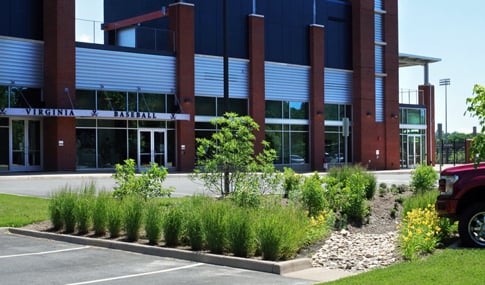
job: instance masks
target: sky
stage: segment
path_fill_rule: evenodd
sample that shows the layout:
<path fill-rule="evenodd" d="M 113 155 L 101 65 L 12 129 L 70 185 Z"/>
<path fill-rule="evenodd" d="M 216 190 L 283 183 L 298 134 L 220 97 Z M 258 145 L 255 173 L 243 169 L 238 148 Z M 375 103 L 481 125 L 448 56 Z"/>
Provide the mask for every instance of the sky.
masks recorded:
<path fill-rule="evenodd" d="M 472 91 L 475 84 L 485 85 L 485 18 L 482 13 L 485 9 L 485 1 L 481 0 L 453 1 L 449 0 L 398 0 L 399 26 L 399 52 L 441 59 L 441 61 L 429 65 L 429 80 L 435 87 L 435 122 L 443 124 L 443 130 L 447 129 L 449 133 L 455 132 L 471 133 L 475 125 L 479 131 L 478 120 L 465 113 L 466 109 L 466 98 L 473 96 Z M 103 20 L 103 0 L 76 0 L 76 19 L 83 19 L 76 22 L 78 28 L 76 38 L 79 41 L 103 43 L 102 33 L 92 31 L 98 29 Z M 416 91 L 419 85 L 424 83 L 424 72 L 422 67 L 406 67 L 399 70 L 400 84 L 399 89 Z M 449 78 L 451 84 L 445 88 L 439 85 L 439 80 Z"/>
<path fill-rule="evenodd" d="M 476 83 L 485 86 L 485 18 L 482 14 L 485 10 L 485 1 L 481 0 L 453 1 L 449 0 L 399 0 L 398 4 L 399 22 L 399 52 L 437 58 L 442 61 L 429 65 L 429 80 L 435 87 L 435 124 L 442 123 L 444 132 L 446 122 L 448 133 L 456 132 L 471 133 L 475 125 L 480 130 L 478 120 L 465 113 L 466 109 L 466 98 L 473 97 L 473 88 Z M 417 89 L 418 85 L 424 83 L 423 67 L 400 68 L 400 89 Z M 439 79 L 450 79 L 451 84 L 447 87 L 439 85 Z M 447 102 L 445 109 L 445 97 Z"/>

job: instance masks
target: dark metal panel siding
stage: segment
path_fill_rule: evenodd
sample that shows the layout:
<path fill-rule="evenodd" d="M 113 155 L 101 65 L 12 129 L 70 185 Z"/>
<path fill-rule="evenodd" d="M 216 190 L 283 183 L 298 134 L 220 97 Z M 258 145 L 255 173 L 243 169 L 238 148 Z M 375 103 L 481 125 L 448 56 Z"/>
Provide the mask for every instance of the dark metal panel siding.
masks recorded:
<path fill-rule="evenodd" d="M 36 0 L 2 0 L 0 3 L 0 35 L 6 36 L 23 38 L 37 40 L 43 40 L 43 6 L 42 1 Z"/>
<path fill-rule="evenodd" d="M 42 42 L 34 41 L 22 40 L 11 38 L 6 38 L 0 37 L 0 85 L 11 85 L 13 80 L 17 86 L 41 88 L 43 85 L 43 58 L 44 46 Z"/>
<path fill-rule="evenodd" d="M 349 70 L 353 68 L 352 57 L 352 27 L 351 6 L 347 3 L 329 0 L 327 2 L 325 14 L 327 15 L 327 21 L 325 24 L 325 63 L 326 67 L 340 69 L 347 69 Z M 319 13 L 324 13 L 319 10 Z"/>
<path fill-rule="evenodd" d="M 313 24 L 313 0 L 301 0 L 297 1 L 291 0 L 257 0 L 257 13 L 265 16 L 265 49 L 265 56 L 268 61 L 289 63 L 292 64 L 309 65 L 308 44 L 308 25 Z"/>
<path fill-rule="evenodd" d="M 192 1 L 195 5 L 195 53 L 202 54 L 219 56 L 223 56 L 223 25 L 224 21 L 223 14 L 223 0 L 201 0 L 197 1 Z M 248 58 L 247 21 L 247 16 L 252 12 L 252 1 L 227 1 L 228 7 L 228 53 L 229 57 L 238 58 Z"/>

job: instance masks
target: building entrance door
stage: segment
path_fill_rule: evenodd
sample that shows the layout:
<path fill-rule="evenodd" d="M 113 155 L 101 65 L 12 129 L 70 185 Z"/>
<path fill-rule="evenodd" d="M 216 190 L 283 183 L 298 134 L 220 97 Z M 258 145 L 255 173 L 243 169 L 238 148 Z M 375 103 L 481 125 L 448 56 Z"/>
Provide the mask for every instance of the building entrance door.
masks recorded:
<path fill-rule="evenodd" d="M 167 139 L 165 130 L 155 129 L 140 129 L 138 132 L 138 169 L 144 169 L 150 167 L 150 163 L 156 163 L 160 166 L 166 166 L 166 159 L 167 161 L 166 152 L 166 143 Z"/>
<path fill-rule="evenodd" d="M 408 148 L 408 167 L 413 168 L 415 168 L 422 163 L 422 136 L 420 135 L 409 135 L 407 144 Z"/>
<path fill-rule="evenodd" d="M 10 122 L 10 144 L 11 148 L 10 153 L 10 170 L 15 171 L 36 171 L 41 170 L 41 124 L 40 120 L 22 119 L 12 119 Z"/>

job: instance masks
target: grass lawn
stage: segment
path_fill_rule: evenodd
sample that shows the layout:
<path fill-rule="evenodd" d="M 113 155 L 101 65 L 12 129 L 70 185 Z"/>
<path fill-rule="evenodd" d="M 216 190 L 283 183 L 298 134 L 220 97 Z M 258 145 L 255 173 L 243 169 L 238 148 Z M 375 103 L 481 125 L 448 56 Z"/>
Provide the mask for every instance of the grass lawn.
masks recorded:
<path fill-rule="evenodd" d="M 49 218 L 48 211 L 48 205 L 49 201 L 45 199 L 33 197 L 20 196 L 4 194 L 0 194 L 0 227 L 19 227 L 36 222 L 50 219 Z"/>
<path fill-rule="evenodd" d="M 366 285 L 387 284 L 412 285 L 410 284 L 429 285 L 438 285 L 446 284 L 461 285 L 484 284 L 485 276 L 485 270 L 483 270 L 483 260 L 485 260 L 485 250 L 479 249 L 446 249 L 444 250 L 439 250 L 424 259 L 412 262 L 406 262 L 394 265 L 387 268 L 375 270 L 324 284 L 348 285 L 353 284 Z"/>

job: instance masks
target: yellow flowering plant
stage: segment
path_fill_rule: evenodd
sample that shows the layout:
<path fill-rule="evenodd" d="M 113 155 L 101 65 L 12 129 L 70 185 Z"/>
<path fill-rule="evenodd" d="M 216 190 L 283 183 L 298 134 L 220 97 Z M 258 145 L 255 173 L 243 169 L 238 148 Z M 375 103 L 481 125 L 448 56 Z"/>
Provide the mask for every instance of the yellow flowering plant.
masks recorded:
<path fill-rule="evenodd" d="M 433 205 L 429 204 L 426 208 L 416 208 L 408 211 L 398 227 L 399 231 L 399 237 L 398 239 L 403 256 L 408 259 L 412 260 L 426 253 L 430 253 L 439 245 L 441 232 L 440 219 L 434 209 Z"/>
<path fill-rule="evenodd" d="M 328 236 L 333 228 L 335 221 L 335 215 L 332 210 L 324 209 L 314 216 L 310 216 L 308 221 L 309 221 L 307 228 L 307 238 L 306 245 L 311 244 L 319 240 L 321 240 Z"/>

